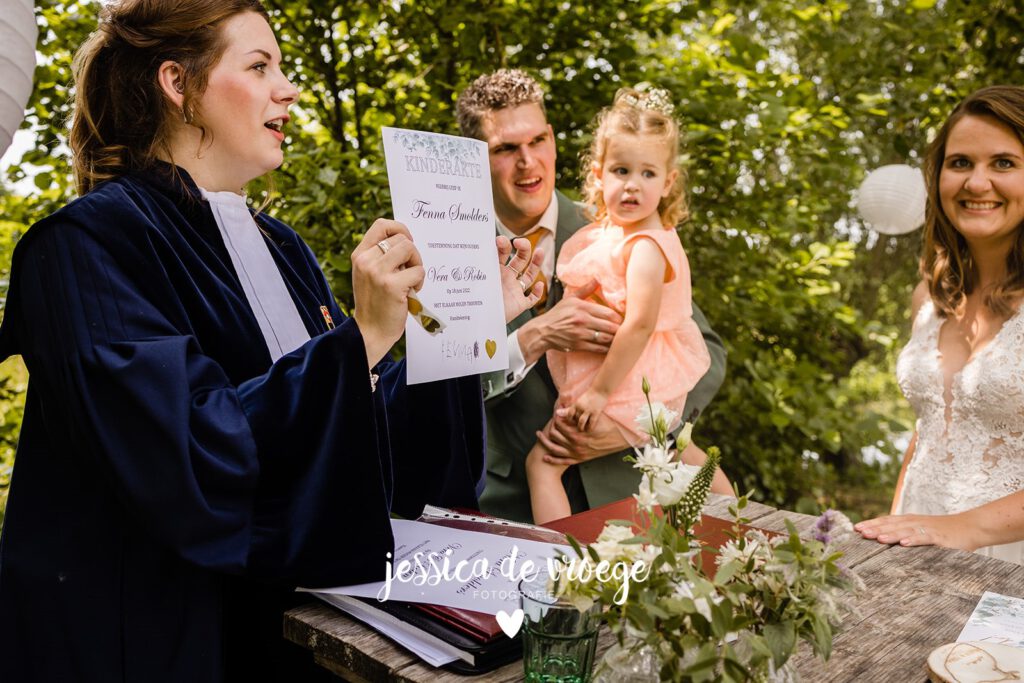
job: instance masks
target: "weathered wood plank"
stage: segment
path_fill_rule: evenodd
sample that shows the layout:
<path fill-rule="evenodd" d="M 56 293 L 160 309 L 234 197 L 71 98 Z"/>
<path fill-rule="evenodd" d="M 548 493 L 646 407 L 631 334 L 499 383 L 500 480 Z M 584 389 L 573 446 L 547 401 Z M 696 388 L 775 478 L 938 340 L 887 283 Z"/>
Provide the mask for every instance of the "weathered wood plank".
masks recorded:
<path fill-rule="evenodd" d="M 348 618 L 330 606 L 318 604 L 310 604 L 289 610 L 284 614 L 284 637 L 293 642 L 310 650 L 318 661 L 326 660 L 333 663 L 331 671 L 348 679 L 372 682 L 393 680 L 397 671 L 417 660 L 415 656 L 368 628 Z"/>
<path fill-rule="evenodd" d="M 362 678 L 328 658 L 314 654 L 313 657 L 314 662 L 346 683 L 371 683 L 365 679 Z"/>
<path fill-rule="evenodd" d="M 703 512 L 705 514 L 727 520 L 731 520 L 732 516 L 729 512 L 729 506 L 734 504 L 736 499 L 728 496 L 713 494 L 709 494 L 707 502 L 704 507 Z M 753 501 L 749 501 L 747 507 L 743 510 L 744 517 L 748 518 L 752 520 L 761 518 L 776 511 L 775 508 Z"/>
<path fill-rule="evenodd" d="M 858 614 L 847 618 L 842 632 L 836 637 L 834 657 L 826 666 L 819 662 L 803 647 L 794 660 L 804 680 L 884 682 L 925 680 L 923 668 L 928 654 L 936 647 L 955 640 L 985 590 L 1024 597 L 1024 567 L 983 557 L 975 554 L 932 547 L 904 548 L 896 546 L 864 561 L 857 569 L 867 588 L 857 601 Z"/>

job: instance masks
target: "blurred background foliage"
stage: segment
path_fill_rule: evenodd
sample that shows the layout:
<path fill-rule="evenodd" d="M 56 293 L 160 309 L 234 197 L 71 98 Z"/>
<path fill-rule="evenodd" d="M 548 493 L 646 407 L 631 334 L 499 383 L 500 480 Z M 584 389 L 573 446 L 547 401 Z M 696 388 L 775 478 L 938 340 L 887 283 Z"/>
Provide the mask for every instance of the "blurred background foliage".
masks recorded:
<path fill-rule="evenodd" d="M 679 231 L 692 263 L 696 299 L 729 347 L 729 368 L 722 391 L 698 424 L 697 440 L 722 447 L 724 469 L 759 500 L 805 511 L 836 504 L 857 517 L 886 511 L 912 417 L 892 378 L 896 355 L 909 334 L 909 305 L 920 236 L 884 237 L 865 229 L 854 211 L 852 195 L 867 171 L 887 163 L 918 163 L 929 138 L 956 101 L 981 85 L 1016 81 L 1023 63 L 1024 10 L 1013 0 L 992 0 L 983 7 L 961 0 L 718 0 L 579 3 L 544 0 L 414 0 L 326 2 L 266 0 L 290 73 L 303 92 L 289 133 L 286 163 L 276 174 L 270 212 L 294 226 L 316 251 L 344 309 L 350 307 L 349 255 L 373 219 L 390 211 L 379 133 L 383 124 L 456 133 L 453 107 L 456 94 L 478 74 L 501 67 L 523 67 L 548 89 L 547 112 L 557 134 L 559 187 L 575 195 L 588 123 L 619 87 L 647 81 L 672 90 L 686 135 L 692 217 Z M 8 264 L 11 245 L 30 224 L 73 197 L 66 149 L 71 55 L 95 25 L 98 2 L 37 1 L 41 61 L 24 129 L 34 134 L 35 146 L 7 171 L 0 199 L 0 259 Z M 24 368 L 9 361 L 0 368 L 0 497 L 8 484 L 25 384 Z"/>

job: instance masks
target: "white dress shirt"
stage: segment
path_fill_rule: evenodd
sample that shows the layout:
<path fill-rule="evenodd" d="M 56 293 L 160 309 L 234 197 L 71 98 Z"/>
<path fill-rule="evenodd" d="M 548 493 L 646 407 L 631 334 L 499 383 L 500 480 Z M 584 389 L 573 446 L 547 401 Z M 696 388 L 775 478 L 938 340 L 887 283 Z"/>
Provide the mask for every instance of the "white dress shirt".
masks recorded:
<path fill-rule="evenodd" d="M 522 235 L 517 235 L 497 220 L 497 233 L 511 239 L 524 236 L 540 230 L 546 233 L 538 241 L 537 246 L 545 251 L 541 267 L 549 288 L 555 272 L 555 232 L 557 225 L 558 207 L 553 193 L 547 208 L 537 223 Z M 507 344 L 509 359 L 509 367 L 506 373 L 506 388 L 512 388 L 521 382 L 537 362 L 527 365 L 518 341 L 518 330 L 514 330 L 508 335 Z"/>

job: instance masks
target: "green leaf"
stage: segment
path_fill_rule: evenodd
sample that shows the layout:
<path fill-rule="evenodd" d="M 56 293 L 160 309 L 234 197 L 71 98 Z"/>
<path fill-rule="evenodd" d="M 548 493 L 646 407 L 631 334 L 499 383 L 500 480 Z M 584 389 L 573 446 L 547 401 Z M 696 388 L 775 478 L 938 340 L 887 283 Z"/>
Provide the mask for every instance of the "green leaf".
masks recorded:
<path fill-rule="evenodd" d="M 793 14 L 799 19 L 804 22 L 809 21 L 818 15 L 821 8 L 815 5 L 811 5 L 803 9 L 794 9 Z"/>
<path fill-rule="evenodd" d="M 811 617 L 814 633 L 814 648 L 819 655 L 826 661 L 830 658 L 832 646 L 832 629 L 828 621 L 815 614 L 811 613 Z"/>
<path fill-rule="evenodd" d="M 734 559 L 720 566 L 714 577 L 714 582 L 717 584 L 724 584 L 728 582 L 743 565 Z"/>
<path fill-rule="evenodd" d="M 736 14 L 728 13 L 717 19 L 709 31 L 710 35 L 715 36 L 720 35 L 735 23 L 737 19 Z"/>
<path fill-rule="evenodd" d="M 340 175 L 337 169 L 329 167 L 321 168 L 317 175 L 317 180 L 324 185 L 329 186 L 334 186 Z"/>
<path fill-rule="evenodd" d="M 569 544 L 579 558 L 584 558 L 586 556 L 579 543 L 571 534 L 567 534 L 566 539 Z"/>
<path fill-rule="evenodd" d="M 712 620 L 711 618 L 712 631 L 717 638 L 723 638 L 732 631 L 731 607 L 727 602 L 717 604 L 711 603 L 711 610 Z"/>
<path fill-rule="evenodd" d="M 771 652 L 772 659 L 776 667 L 781 667 L 788 659 L 796 648 L 796 629 L 793 621 L 784 621 L 779 623 L 770 623 L 765 625 L 763 632 L 766 644 Z"/>

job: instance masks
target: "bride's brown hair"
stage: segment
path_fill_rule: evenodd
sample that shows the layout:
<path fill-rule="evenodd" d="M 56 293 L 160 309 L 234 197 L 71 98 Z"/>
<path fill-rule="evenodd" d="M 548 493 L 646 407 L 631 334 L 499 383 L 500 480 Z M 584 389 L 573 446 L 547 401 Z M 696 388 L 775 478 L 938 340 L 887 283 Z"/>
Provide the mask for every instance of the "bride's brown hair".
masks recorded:
<path fill-rule="evenodd" d="M 990 86 L 976 91 L 960 102 L 947 119 L 927 151 L 924 166 L 928 197 L 920 271 L 939 314 L 943 317 L 954 315 L 977 285 L 978 273 L 966 241 L 942 210 L 939 192 L 939 181 L 945 157 L 947 139 L 954 125 L 967 116 L 984 116 L 993 118 L 1011 129 L 1024 145 L 1024 88 L 1013 86 Z M 1007 276 L 985 296 L 985 305 L 994 313 L 1005 316 L 1013 312 L 1015 302 L 1024 294 L 1024 226 L 1018 224 L 1014 243 L 1007 257 Z"/>
<path fill-rule="evenodd" d="M 118 0 L 102 7 L 98 28 L 79 49 L 72 63 L 75 86 L 74 112 L 69 141 L 72 150 L 76 189 L 83 195 L 101 182 L 150 165 L 161 154 L 171 160 L 168 140 L 176 119 L 199 127 L 205 138 L 206 132 L 195 112 L 195 103 L 206 88 L 209 73 L 227 48 L 221 30 L 224 21 L 242 12 L 255 12 L 267 19 L 268 14 L 259 0 Z M 178 62 L 183 72 L 180 81 L 184 101 L 180 109 L 168 99 L 158 83 L 158 68 L 166 61 Z"/>

